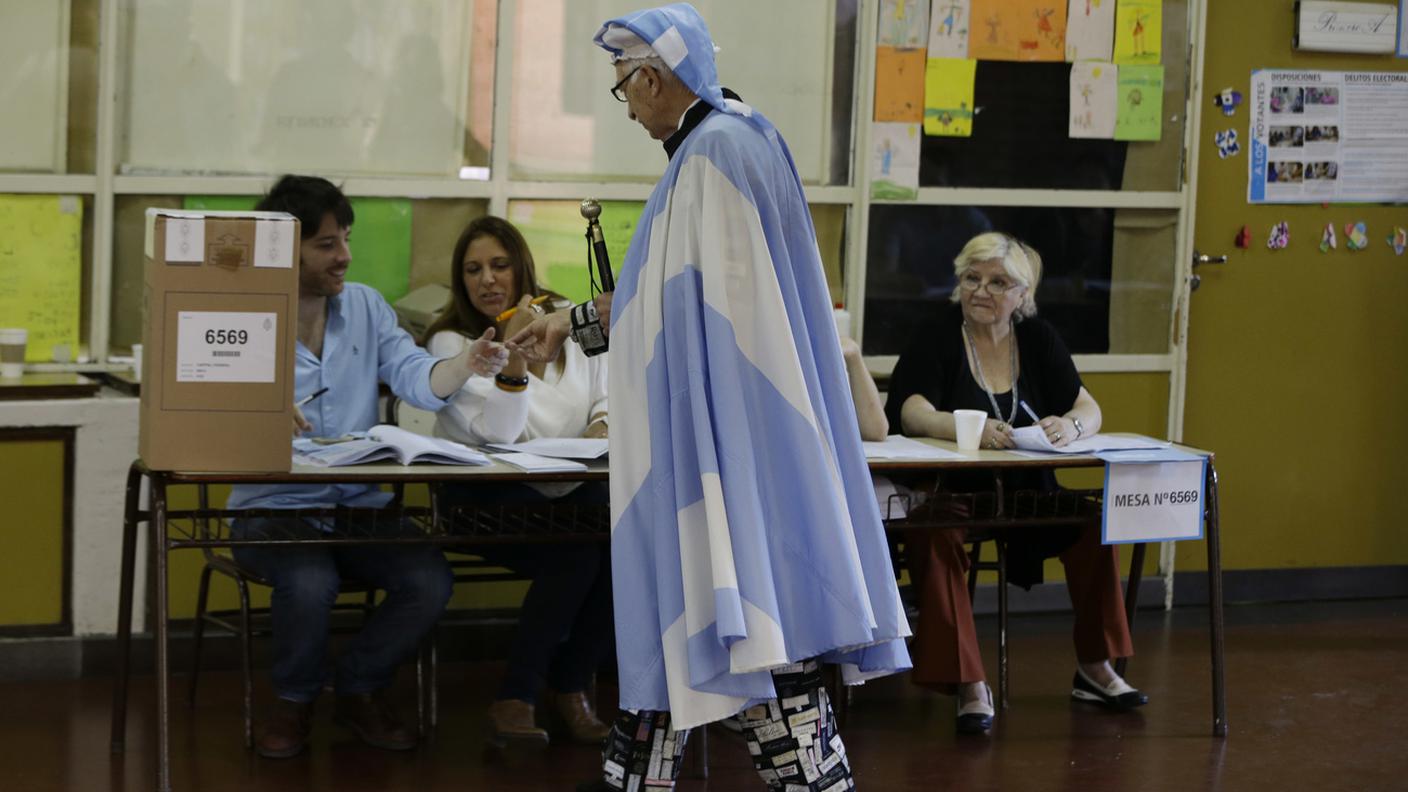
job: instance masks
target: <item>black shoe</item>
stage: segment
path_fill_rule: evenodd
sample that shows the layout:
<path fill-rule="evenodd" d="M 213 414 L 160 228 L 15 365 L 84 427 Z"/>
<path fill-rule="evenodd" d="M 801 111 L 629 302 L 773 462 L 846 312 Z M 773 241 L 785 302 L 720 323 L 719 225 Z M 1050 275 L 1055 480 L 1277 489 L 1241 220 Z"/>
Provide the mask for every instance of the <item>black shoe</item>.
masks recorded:
<path fill-rule="evenodd" d="M 1122 679 L 1117 676 L 1115 682 L 1108 687 L 1102 687 L 1092 680 L 1079 667 L 1073 679 L 1072 699 L 1094 703 L 1115 711 L 1128 711 L 1148 703 L 1148 696 L 1130 686 Z"/>
<path fill-rule="evenodd" d="M 956 731 L 960 734 L 974 735 L 985 734 L 991 729 L 995 714 L 991 689 L 984 681 L 981 690 L 981 694 L 978 700 L 965 703 L 960 699 L 958 705 L 956 724 Z"/>

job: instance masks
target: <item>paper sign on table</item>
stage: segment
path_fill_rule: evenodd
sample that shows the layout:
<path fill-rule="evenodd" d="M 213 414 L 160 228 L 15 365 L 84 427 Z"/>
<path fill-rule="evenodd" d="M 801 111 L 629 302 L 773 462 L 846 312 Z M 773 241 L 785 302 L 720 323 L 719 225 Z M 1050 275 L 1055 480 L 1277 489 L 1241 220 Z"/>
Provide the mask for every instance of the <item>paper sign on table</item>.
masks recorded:
<path fill-rule="evenodd" d="M 1156 141 L 1160 139 L 1162 128 L 1162 102 L 1164 90 L 1164 72 L 1162 66 L 1121 65 L 1118 70 L 1117 113 L 1114 135 L 1116 140 L 1137 141 Z"/>
<path fill-rule="evenodd" d="M 931 10 L 928 44 L 928 58 L 968 58 L 968 48 L 970 13 L 970 0 L 934 0 Z"/>
<path fill-rule="evenodd" d="M 876 54 L 875 122 L 905 122 L 920 123 L 924 117 L 926 54 L 925 50 L 878 47 Z"/>
<path fill-rule="evenodd" d="M 956 59 L 934 58 L 927 61 L 924 85 L 924 131 L 925 135 L 965 137 L 971 136 L 974 111 L 973 101 L 976 61 L 971 59 Z"/>
<path fill-rule="evenodd" d="M 1114 61 L 1121 64 L 1140 64 L 1149 65 L 1161 63 L 1162 9 L 1162 0 L 1118 0 L 1116 10 L 1114 49 Z"/>
<path fill-rule="evenodd" d="M 1068 136 L 1072 138 L 1089 138 L 1110 139 L 1114 137 L 1117 111 L 1118 67 L 1111 63 L 1099 62 L 1079 62 L 1072 65 L 1070 81 L 1070 110 Z"/>
<path fill-rule="evenodd" d="M 1147 462 L 1107 462 L 1105 482 L 1102 527 L 1102 544 L 1112 544 L 1199 539 L 1203 537 L 1204 487 L 1207 461 L 1201 457 L 1179 461 Z"/>
<path fill-rule="evenodd" d="M 918 123 L 876 123 L 872 125 L 871 146 L 872 152 L 871 171 L 871 197 L 879 199 L 910 200 L 918 196 L 921 129 Z"/>
<path fill-rule="evenodd" d="M 1115 17 L 1115 0 L 1069 0 L 1065 45 L 1065 60 L 1073 62 L 1085 60 L 1112 61 Z"/>
<path fill-rule="evenodd" d="M 881 0 L 877 45 L 901 48 L 926 48 L 929 28 L 929 0 Z"/>
<path fill-rule="evenodd" d="M 1062 0 L 972 0 L 972 21 L 969 27 L 968 57 L 985 60 L 1028 61 L 1063 61 L 1065 56 L 1066 2 Z"/>

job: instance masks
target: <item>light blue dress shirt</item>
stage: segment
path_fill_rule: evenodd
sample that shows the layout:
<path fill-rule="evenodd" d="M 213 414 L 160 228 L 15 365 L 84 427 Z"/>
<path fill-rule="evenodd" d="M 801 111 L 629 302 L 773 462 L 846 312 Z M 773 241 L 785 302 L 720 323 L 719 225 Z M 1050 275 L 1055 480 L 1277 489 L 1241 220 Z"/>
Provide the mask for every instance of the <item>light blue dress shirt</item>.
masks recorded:
<path fill-rule="evenodd" d="M 340 295 L 330 298 L 321 359 L 300 342 L 295 345 L 295 402 L 325 386 L 328 391 L 301 409 L 313 428 L 308 437 L 337 437 L 351 432 L 366 431 L 380 422 L 378 414 L 378 381 L 384 381 L 401 400 L 427 411 L 439 411 L 447 402 L 435 396 L 430 385 L 430 371 L 439 360 L 417 346 L 411 336 L 398 326 L 394 312 L 379 293 L 363 284 L 347 283 Z M 383 507 L 393 496 L 372 485 L 350 484 L 308 485 L 235 485 L 228 500 L 227 508 L 370 507 Z"/>

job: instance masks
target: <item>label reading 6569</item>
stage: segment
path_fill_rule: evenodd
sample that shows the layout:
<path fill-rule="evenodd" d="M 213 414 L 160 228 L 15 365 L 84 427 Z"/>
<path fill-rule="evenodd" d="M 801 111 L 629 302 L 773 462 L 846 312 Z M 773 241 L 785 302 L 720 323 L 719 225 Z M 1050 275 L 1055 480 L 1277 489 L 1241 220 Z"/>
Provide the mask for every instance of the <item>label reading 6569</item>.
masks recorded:
<path fill-rule="evenodd" d="M 275 381 L 277 315 L 273 313 L 183 311 L 178 313 L 176 380 L 182 382 L 270 383 Z"/>

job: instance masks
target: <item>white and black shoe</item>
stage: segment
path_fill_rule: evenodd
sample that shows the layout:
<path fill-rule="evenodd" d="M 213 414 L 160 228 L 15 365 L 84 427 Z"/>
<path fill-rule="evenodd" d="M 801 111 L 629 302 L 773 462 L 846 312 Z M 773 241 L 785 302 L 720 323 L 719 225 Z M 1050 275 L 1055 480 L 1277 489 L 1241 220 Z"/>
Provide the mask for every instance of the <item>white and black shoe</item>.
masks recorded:
<path fill-rule="evenodd" d="M 1102 686 L 1090 678 L 1079 666 L 1073 679 L 1072 699 L 1094 703 L 1115 711 L 1128 711 L 1148 703 L 1148 696 L 1127 684 L 1123 679 L 1117 676 L 1109 686 Z"/>
<path fill-rule="evenodd" d="M 980 682 L 980 694 L 978 700 L 965 702 L 960 698 L 958 705 L 956 723 L 956 731 L 960 734 L 977 735 L 986 733 L 991 729 L 995 713 L 991 688 L 984 682 Z"/>

